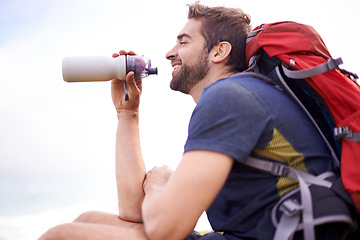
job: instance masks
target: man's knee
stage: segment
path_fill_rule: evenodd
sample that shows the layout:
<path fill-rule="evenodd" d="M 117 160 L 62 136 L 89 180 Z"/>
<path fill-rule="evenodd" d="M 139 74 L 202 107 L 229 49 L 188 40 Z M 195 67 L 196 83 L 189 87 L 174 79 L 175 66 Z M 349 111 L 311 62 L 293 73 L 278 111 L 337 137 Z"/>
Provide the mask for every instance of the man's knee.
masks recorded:
<path fill-rule="evenodd" d="M 50 229 L 41 236 L 40 237 L 38 240 L 56 240 L 69 239 L 68 236 L 69 233 L 71 233 L 71 224 L 65 223 L 67 224 L 62 224 L 54 227 Z"/>
<path fill-rule="evenodd" d="M 87 211 L 89 212 L 85 212 L 79 215 L 73 222 L 77 222 L 90 223 L 95 223 L 99 216 L 99 215 L 103 214 L 101 212 L 93 211 Z"/>

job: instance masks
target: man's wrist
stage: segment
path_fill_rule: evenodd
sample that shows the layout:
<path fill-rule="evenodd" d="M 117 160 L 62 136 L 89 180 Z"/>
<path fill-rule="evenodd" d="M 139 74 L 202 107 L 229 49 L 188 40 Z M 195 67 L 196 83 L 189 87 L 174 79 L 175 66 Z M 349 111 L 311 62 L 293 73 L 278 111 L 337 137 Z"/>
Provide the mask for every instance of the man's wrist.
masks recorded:
<path fill-rule="evenodd" d="M 118 120 L 125 118 L 138 118 L 139 114 L 139 111 L 137 110 L 118 110 L 117 112 L 117 116 Z"/>

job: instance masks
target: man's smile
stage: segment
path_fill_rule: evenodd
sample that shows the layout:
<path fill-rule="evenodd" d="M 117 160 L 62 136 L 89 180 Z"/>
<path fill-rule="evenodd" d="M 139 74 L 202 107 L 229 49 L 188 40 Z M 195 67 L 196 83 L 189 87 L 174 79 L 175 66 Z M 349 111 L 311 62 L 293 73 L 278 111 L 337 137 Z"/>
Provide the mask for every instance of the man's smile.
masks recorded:
<path fill-rule="evenodd" d="M 174 73 L 179 71 L 181 67 L 182 64 L 180 63 L 172 63 L 173 71 L 172 73 L 174 74 Z"/>

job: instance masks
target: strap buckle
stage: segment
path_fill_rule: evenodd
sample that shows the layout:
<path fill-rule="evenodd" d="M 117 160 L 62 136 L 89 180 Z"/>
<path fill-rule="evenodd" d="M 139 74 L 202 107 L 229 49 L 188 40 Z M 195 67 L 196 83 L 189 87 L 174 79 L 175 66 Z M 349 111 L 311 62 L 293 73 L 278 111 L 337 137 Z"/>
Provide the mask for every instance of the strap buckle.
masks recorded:
<path fill-rule="evenodd" d="M 272 169 L 271 172 L 277 176 L 288 176 L 289 172 L 289 167 L 286 165 L 278 163 L 273 163 Z"/>
<path fill-rule="evenodd" d="M 347 125 L 342 127 L 334 128 L 334 136 L 336 140 L 340 140 L 345 137 L 347 137 L 351 138 L 352 136 L 352 131 L 348 129 Z"/>
<path fill-rule="evenodd" d="M 286 215 L 290 217 L 300 213 L 303 209 L 303 205 L 302 207 L 299 202 L 295 199 L 287 199 L 287 200 L 283 202 L 279 208 L 279 210 L 283 212 Z"/>

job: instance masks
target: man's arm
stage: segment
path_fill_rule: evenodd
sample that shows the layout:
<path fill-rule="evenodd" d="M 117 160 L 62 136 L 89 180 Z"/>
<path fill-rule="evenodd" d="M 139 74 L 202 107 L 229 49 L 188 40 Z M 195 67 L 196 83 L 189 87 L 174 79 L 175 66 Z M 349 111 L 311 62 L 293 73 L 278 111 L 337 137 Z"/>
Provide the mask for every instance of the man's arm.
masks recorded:
<path fill-rule="evenodd" d="M 119 119 L 116 137 L 116 178 L 118 193 L 119 216 L 121 219 L 133 222 L 142 222 L 141 209 L 141 205 L 144 198 L 144 193 L 142 187 L 146 171 L 143 159 L 141 153 L 139 138 L 138 113 L 134 112 L 123 112 L 118 114 Z"/>
<path fill-rule="evenodd" d="M 119 217 L 124 220 L 134 222 L 142 222 L 141 205 L 144 198 L 144 193 L 142 187 L 146 172 L 145 165 L 141 153 L 139 135 L 139 105 L 141 90 L 141 80 L 135 80 L 132 71 L 126 75 L 126 85 L 130 100 L 124 101 L 124 81 L 120 81 L 119 79 L 114 79 L 111 84 L 113 102 L 117 111 L 118 119 L 118 126 L 116 136 L 116 177 L 118 193 Z M 132 52 L 120 51 L 120 54 L 135 54 Z M 118 54 L 114 54 L 113 57 L 119 56 Z"/>
<path fill-rule="evenodd" d="M 185 153 L 179 166 L 166 183 L 159 181 L 156 172 L 148 174 L 144 183 L 145 198 L 142 207 L 144 224 L 147 236 L 151 239 L 183 239 L 191 233 L 201 215 L 211 204 L 224 184 L 231 169 L 234 160 L 229 156 L 221 153 L 211 151 L 199 150 L 193 150 Z"/>

